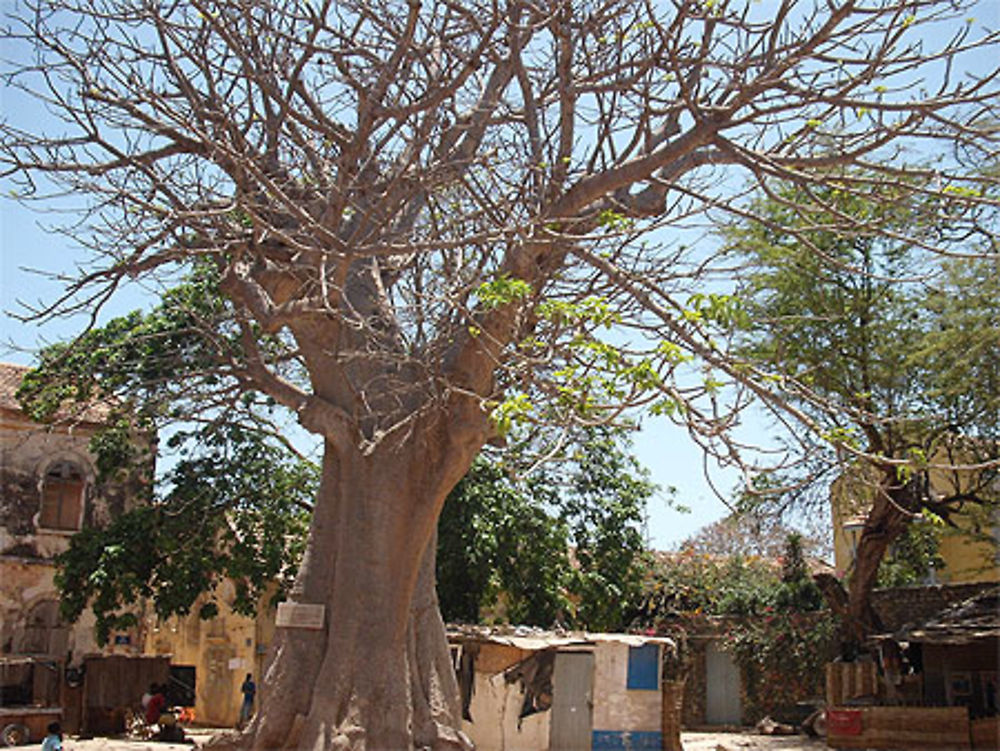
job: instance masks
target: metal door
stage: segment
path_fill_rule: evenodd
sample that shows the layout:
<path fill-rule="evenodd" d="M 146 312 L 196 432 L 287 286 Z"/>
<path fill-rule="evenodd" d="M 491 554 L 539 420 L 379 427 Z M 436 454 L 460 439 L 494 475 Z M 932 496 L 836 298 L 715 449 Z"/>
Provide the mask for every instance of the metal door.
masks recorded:
<path fill-rule="evenodd" d="M 592 732 L 592 696 L 594 657 L 592 653 L 556 653 L 553 671 L 553 700 L 551 712 L 550 741 L 550 751 L 590 751 Z"/>
<path fill-rule="evenodd" d="M 706 651 L 706 672 L 707 686 L 706 709 L 706 722 L 710 725 L 737 725 L 741 723 L 742 716 L 741 697 L 741 680 L 739 670 L 731 655 L 720 648 L 716 642 L 709 642 Z"/>

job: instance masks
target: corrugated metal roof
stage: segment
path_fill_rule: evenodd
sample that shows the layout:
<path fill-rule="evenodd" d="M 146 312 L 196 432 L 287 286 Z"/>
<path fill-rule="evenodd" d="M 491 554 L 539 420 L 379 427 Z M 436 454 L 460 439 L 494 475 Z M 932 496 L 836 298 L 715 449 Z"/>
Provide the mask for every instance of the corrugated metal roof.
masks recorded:
<path fill-rule="evenodd" d="M 588 635 L 591 640 L 597 642 L 609 642 L 622 643 L 631 646 L 640 646 L 651 643 L 674 645 L 674 640 L 668 637 L 652 635 L 613 633 L 597 633 Z"/>
<path fill-rule="evenodd" d="M 891 638 L 895 640 L 926 643 L 960 645 L 986 639 L 1000 639 L 1000 587 L 994 587 L 959 603 L 946 608 L 933 617 L 916 624 L 910 624 L 891 634 L 884 634 L 874 638 Z"/>
<path fill-rule="evenodd" d="M 577 645 L 591 645 L 610 642 L 636 646 L 652 643 L 674 645 L 673 640 L 664 636 L 617 633 L 562 632 L 520 627 L 504 627 L 462 626 L 449 628 L 448 637 L 450 641 L 470 641 L 510 646 L 527 651 L 533 651 Z"/>

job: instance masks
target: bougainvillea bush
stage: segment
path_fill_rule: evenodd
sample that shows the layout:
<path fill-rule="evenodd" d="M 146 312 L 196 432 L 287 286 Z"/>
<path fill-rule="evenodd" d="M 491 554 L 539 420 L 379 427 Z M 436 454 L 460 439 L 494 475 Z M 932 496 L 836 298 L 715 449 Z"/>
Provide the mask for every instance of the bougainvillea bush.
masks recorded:
<path fill-rule="evenodd" d="M 686 635 L 700 631 L 721 634 L 723 647 L 733 655 L 743 674 L 744 714 L 746 718 L 787 717 L 796 704 L 823 696 L 824 666 L 835 654 L 836 625 L 810 575 L 802 551 L 802 539 L 790 534 L 783 555 L 776 560 L 757 557 L 709 555 L 690 548 L 659 559 L 647 581 L 645 598 L 635 625 L 646 630 L 668 634 L 686 643 Z"/>

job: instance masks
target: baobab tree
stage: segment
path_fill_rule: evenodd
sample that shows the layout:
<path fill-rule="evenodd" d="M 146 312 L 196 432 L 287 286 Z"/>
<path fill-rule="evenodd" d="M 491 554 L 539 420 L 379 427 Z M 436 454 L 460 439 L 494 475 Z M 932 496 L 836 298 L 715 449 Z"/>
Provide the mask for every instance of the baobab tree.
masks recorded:
<path fill-rule="evenodd" d="M 731 429 L 754 400 L 808 432 L 815 424 L 784 395 L 782 382 L 730 355 L 717 329 L 739 310 L 711 284 L 718 267 L 695 229 L 713 211 L 755 218 L 745 196 L 778 180 L 808 189 L 837 179 L 847 191 L 868 192 L 872 178 L 906 193 L 941 194 L 970 224 L 989 197 L 969 187 L 966 165 L 991 157 L 996 145 L 997 74 L 964 75 L 967 60 L 995 58 L 999 41 L 961 1 L 784 2 L 776 7 L 724 0 L 572 3 L 281 0 L 169 3 L 128 0 L 29 0 L 12 8 L 6 27 L 4 79 L 16 101 L 44 105 L 10 107 L 0 131 L 0 163 L 17 199 L 43 202 L 52 194 L 80 202 L 70 231 L 95 257 L 37 317 L 98 306 L 129 278 L 172 278 L 197 266 L 226 299 L 208 326 L 195 365 L 181 360 L 174 376 L 213 390 L 219 400 L 254 391 L 283 406 L 325 442 L 322 478 L 293 601 L 322 613 L 322 628 L 280 628 L 264 684 L 262 709 L 242 740 L 247 748 L 384 749 L 461 747 L 454 679 L 434 596 L 431 538 L 444 499 L 485 442 L 516 419 L 606 422 L 627 406 L 646 406 L 683 424 L 703 446 L 732 462 L 745 461 Z M 933 238 L 916 226 L 914 241 L 933 251 Z M 947 155 L 929 169 L 919 154 Z"/>

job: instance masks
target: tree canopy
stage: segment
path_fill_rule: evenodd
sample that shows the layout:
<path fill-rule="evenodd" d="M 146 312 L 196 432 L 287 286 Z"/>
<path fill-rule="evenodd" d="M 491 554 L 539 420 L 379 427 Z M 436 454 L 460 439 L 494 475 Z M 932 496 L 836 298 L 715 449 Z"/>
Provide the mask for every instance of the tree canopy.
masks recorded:
<path fill-rule="evenodd" d="M 636 608 L 646 566 L 643 534 L 646 506 L 655 489 L 628 450 L 630 442 L 624 431 L 591 427 L 567 441 L 561 454 L 548 456 L 545 464 L 522 480 L 515 449 L 479 459 L 447 498 L 439 523 L 437 568 L 439 597 L 445 619 L 477 623 L 483 614 L 513 623 L 544 626 L 559 625 L 597 631 L 625 630 Z"/>
<path fill-rule="evenodd" d="M 962 74 L 974 55 L 995 50 L 996 37 L 974 14 L 975 4 L 881 2 L 863 12 L 788 2 L 777 16 L 742 3 L 682 3 L 660 9 L 609 5 L 536 18 L 530 9 L 428 7 L 278 3 L 161 9 L 110 0 L 101 4 L 45 3 L 12 15 L 4 35 L 17 55 L 5 71 L 11 89 L 38 98 L 50 115 L 37 129 L 13 119 L 3 127 L 3 166 L 13 197 L 31 203 L 65 190 L 81 198 L 73 237 L 95 252 L 95 260 L 42 315 L 97 304 L 128 278 L 207 262 L 230 302 L 204 314 L 226 316 L 231 328 L 223 340 L 213 334 L 203 366 L 227 394 L 254 388 L 287 407 L 313 427 L 370 447 L 408 429 L 413 413 L 403 395 L 429 406 L 451 387 L 477 393 L 481 410 L 504 404 L 497 416 L 599 416 L 623 402 L 645 403 L 687 425 L 696 439 L 725 456 L 736 448 L 723 428 L 737 418 L 718 399 L 720 385 L 730 381 L 778 410 L 787 395 L 779 384 L 728 364 L 715 324 L 734 315 L 731 301 L 706 289 L 715 266 L 705 245 L 650 234 L 657 226 L 690 226 L 704 207 L 775 230 L 828 210 L 830 189 L 870 202 L 870 215 L 828 212 L 823 231 L 909 237 L 922 248 L 943 248 L 930 221 L 907 223 L 899 212 L 911 196 L 939 196 L 956 232 L 986 232 L 976 211 L 995 202 L 972 167 L 995 152 L 996 71 Z M 342 352 L 344 375 L 325 398 L 306 382 L 325 352 Z M 801 210 L 763 211 L 747 195 L 793 190 Z M 466 358 L 489 360 L 489 388 L 474 386 Z M 332 319 L 319 351 L 308 343 Z M 618 333 L 611 339 L 597 334 L 611 322 Z M 891 151 L 903 142 L 917 157 Z"/>
<path fill-rule="evenodd" d="M 994 249 L 978 235 L 952 235 L 952 216 L 946 200 L 913 195 L 903 203 L 881 201 L 882 186 L 867 195 L 856 194 L 835 183 L 811 190 L 824 198 L 824 209 L 802 208 L 801 189 L 792 185 L 759 200 L 760 210 L 773 218 L 772 224 L 738 223 L 725 230 L 728 243 L 745 270 L 740 296 L 749 324 L 736 337 L 744 357 L 786 383 L 790 400 L 814 423 L 814 434 L 792 436 L 795 465 L 783 469 L 782 476 L 797 485 L 820 485 L 819 500 L 839 504 L 841 517 L 863 516 L 866 520 L 851 573 L 852 619 L 868 618 L 860 612 L 890 544 L 921 514 L 952 523 L 976 503 L 994 508 L 999 500 L 992 479 L 1000 451 L 995 418 L 999 404 L 997 357 L 990 347 L 999 310 L 996 296 L 982 291 L 1000 292 Z M 966 250 L 969 257 L 945 259 L 899 228 L 922 227 L 954 251 Z M 927 535 L 915 533 L 904 543 L 926 549 Z M 979 219 L 985 228 L 995 225 L 996 211 L 984 211 Z M 850 231 L 836 225 L 841 217 L 852 217 L 858 229 Z M 870 220 L 888 230 L 882 236 L 863 229 Z M 987 180 L 979 190 L 988 195 L 993 190 Z"/>
<path fill-rule="evenodd" d="M 98 641 L 105 642 L 111 630 L 135 624 L 137 603 L 147 602 L 159 618 L 190 613 L 202 595 L 206 595 L 197 615 L 209 618 L 219 611 L 216 588 L 225 578 L 234 583 L 235 599 L 226 605 L 247 616 L 256 612 L 265 596 L 279 597 L 290 588 L 301 557 L 317 480 L 315 466 L 299 461 L 258 434 L 233 425 L 206 428 L 193 455 L 180 459 L 163 478 L 159 496 L 114 518 L 106 528 L 87 527 L 72 537 L 68 551 L 58 556 L 56 582 L 61 592 L 63 617 L 75 621 L 87 607 L 95 613 Z"/>

